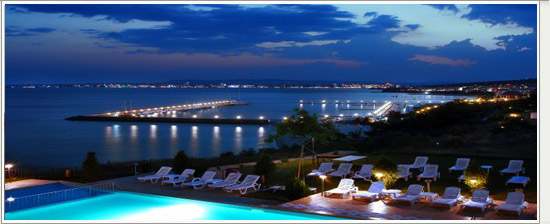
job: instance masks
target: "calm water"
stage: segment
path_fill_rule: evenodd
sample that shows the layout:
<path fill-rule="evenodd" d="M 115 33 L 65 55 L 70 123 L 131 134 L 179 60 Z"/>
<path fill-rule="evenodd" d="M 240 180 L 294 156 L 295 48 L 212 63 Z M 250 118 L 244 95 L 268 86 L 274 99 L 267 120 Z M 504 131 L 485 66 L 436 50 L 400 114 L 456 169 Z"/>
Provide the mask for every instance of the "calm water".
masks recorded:
<path fill-rule="evenodd" d="M 279 119 L 292 114 L 293 109 L 300 106 L 299 100 L 332 102 L 336 100 L 343 101 L 405 101 L 422 103 L 448 101 L 461 97 L 429 95 L 416 95 L 385 93 L 373 90 L 344 89 L 153 89 L 6 89 L 6 133 L 5 137 L 6 149 L 6 161 L 18 161 L 20 165 L 42 165 L 65 166 L 80 165 L 87 151 L 95 151 L 101 162 L 167 158 L 173 157 L 177 151 L 184 150 L 191 157 L 212 157 L 228 151 L 237 153 L 244 149 L 270 146 L 262 141 L 273 130 L 271 126 L 249 125 L 176 124 L 88 122 L 64 121 L 66 117 L 123 110 L 126 103 L 126 109 L 152 107 L 231 99 L 239 99 L 252 104 L 245 106 L 224 107 L 178 114 L 178 116 L 189 117 L 196 115 L 200 117 L 219 117 L 234 118 L 239 115 L 245 118 L 256 118 L 263 116 L 269 119 Z M 326 106 L 308 104 L 301 107 L 321 115 L 355 115 L 365 115 L 374 109 L 366 107 L 327 104 Z"/>

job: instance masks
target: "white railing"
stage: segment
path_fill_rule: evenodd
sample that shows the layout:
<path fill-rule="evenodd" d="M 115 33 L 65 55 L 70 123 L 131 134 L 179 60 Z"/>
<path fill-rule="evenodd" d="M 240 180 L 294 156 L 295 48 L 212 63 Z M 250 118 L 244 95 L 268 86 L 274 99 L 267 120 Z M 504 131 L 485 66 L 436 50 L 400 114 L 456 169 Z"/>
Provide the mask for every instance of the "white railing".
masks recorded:
<path fill-rule="evenodd" d="M 11 197 L 6 193 L 5 206 L 5 212 L 9 212 L 46 205 L 68 201 L 85 198 L 101 195 L 107 194 L 111 191 L 115 189 L 115 182 L 110 182 L 106 183 L 103 183 L 87 186 L 68 189 L 32 195 L 25 196 L 21 197 Z"/>

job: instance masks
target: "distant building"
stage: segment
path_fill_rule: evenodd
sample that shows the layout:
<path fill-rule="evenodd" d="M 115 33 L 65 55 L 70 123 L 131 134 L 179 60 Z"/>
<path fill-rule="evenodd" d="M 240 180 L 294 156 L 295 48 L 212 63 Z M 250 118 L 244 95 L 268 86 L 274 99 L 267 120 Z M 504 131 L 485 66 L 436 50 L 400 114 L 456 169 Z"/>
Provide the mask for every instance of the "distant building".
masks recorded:
<path fill-rule="evenodd" d="M 509 90 L 510 91 L 506 91 L 497 93 L 496 97 L 499 99 L 506 100 L 517 100 L 523 98 L 524 98 L 524 94 L 521 93 L 521 92 Z"/>

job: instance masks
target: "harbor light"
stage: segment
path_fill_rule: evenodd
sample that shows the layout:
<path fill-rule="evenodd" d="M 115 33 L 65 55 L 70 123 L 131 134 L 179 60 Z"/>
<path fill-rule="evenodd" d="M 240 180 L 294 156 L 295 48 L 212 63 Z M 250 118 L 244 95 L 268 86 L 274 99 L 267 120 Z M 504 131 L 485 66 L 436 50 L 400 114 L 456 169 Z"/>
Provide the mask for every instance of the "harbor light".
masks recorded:
<path fill-rule="evenodd" d="M 259 119 L 262 120 L 265 118 L 262 116 L 260 116 Z"/>
<path fill-rule="evenodd" d="M 322 103 L 325 103 L 326 101 L 327 100 L 322 100 Z"/>
<path fill-rule="evenodd" d="M 196 118 L 197 118 L 197 115 L 194 115 L 191 117 Z"/>
<path fill-rule="evenodd" d="M 241 116 L 238 116 L 235 118 L 240 119 L 241 119 Z"/>
<path fill-rule="evenodd" d="M 355 113 L 354 116 L 357 117 L 358 115 L 358 113 Z"/>
<path fill-rule="evenodd" d="M 217 119 L 220 117 L 217 115 L 215 115 L 214 118 Z"/>
<path fill-rule="evenodd" d="M 6 199 L 8 202 L 13 202 L 15 199 L 16 198 L 10 197 Z"/>
<path fill-rule="evenodd" d="M 341 117 L 342 117 L 345 115 L 343 114 L 338 115 Z"/>

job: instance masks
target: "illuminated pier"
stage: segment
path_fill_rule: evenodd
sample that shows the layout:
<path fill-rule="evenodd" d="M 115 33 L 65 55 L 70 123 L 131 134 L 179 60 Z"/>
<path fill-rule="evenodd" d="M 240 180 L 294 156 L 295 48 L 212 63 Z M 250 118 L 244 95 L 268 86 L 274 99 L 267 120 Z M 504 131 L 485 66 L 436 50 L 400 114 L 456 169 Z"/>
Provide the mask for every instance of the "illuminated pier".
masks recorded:
<path fill-rule="evenodd" d="M 202 110 L 228 106 L 248 105 L 248 103 L 238 101 L 226 100 L 224 101 L 207 102 L 190 104 L 168 106 L 130 110 L 118 111 L 98 114 L 75 116 L 67 118 L 65 120 L 74 121 L 94 121 L 117 122 L 149 122 L 172 123 L 197 123 L 220 124 L 268 124 L 272 123 L 270 120 L 262 116 L 255 118 L 246 118 L 240 115 L 233 118 L 223 118 L 217 115 L 210 118 L 200 117 L 200 118 L 195 115 L 191 117 L 177 117 L 176 112 L 184 112 L 198 110 Z"/>

